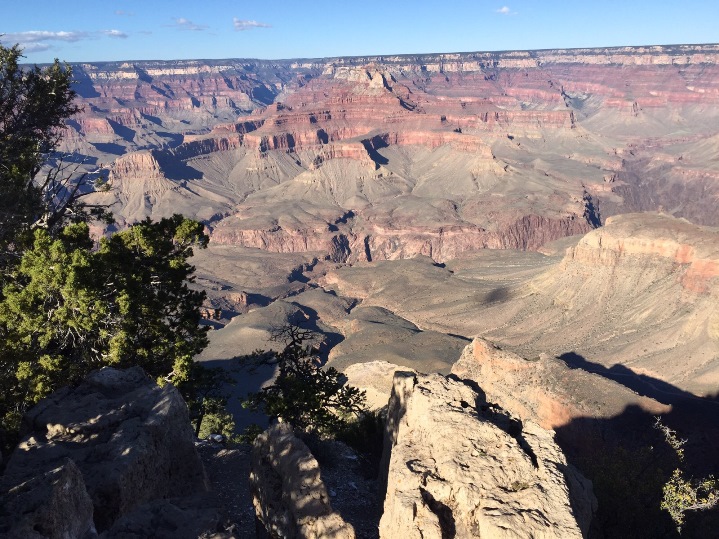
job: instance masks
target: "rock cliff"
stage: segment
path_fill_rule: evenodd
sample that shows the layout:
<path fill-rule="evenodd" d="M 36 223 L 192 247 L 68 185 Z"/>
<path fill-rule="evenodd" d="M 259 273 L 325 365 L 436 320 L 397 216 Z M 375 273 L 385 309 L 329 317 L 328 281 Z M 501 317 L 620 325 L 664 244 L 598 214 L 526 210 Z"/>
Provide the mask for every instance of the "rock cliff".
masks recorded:
<path fill-rule="evenodd" d="M 126 62 L 77 65 L 78 89 L 86 111 L 68 126 L 67 144 L 91 164 L 117 161 L 112 170 L 122 193 L 108 201 L 107 194 L 95 195 L 127 222 L 180 210 L 205 221 L 213 228 L 213 241 L 283 252 L 318 252 L 336 260 L 375 260 L 405 258 L 424 253 L 441 262 L 485 248 L 536 249 L 558 238 L 591 230 L 612 214 L 662 209 L 700 224 L 719 225 L 711 200 L 719 193 L 715 123 L 719 115 L 719 50 L 716 45 L 697 45 L 314 59 L 305 61 L 224 60 L 220 61 Z M 280 208 L 271 216 L 278 220 L 294 204 L 309 204 L 353 216 L 340 231 L 305 228 L 279 231 L 237 220 L 255 207 Z M 152 149 L 156 164 L 139 157 Z M 337 241 L 343 242 L 342 254 L 336 254 Z M 424 215 L 423 223 L 410 218 Z"/>
<path fill-rule="evenodd" d="M 30 410 L 24 419 L 24 437 L 10 459 L 0 483 L 5 511 L 1 518 L 0 529 L 12 537 L 92 537 L 99 533 L 104 537 L 126 537 L 130 530 L 139 536 L 163 536 L 184 518 L 188 524 L 173 537 L 196 537 L 205 530 L 217 531 L 221 514 L 205 500 L 199 503 L 188 501 L 190 496 L 202 495 L 208 488 L 203 467 L 196 451 L 186 405 L 176 390 L 170 386 L 159 388 L 139 367 L 123 371 L 107 368 L 90 374 L 78 387 L 61 389 Z"/>
<path fill-rule="evenodd" d="M 507 537 L 582 537 L 582 530 L 587 531 L 592 510 L 596 503 L 590 490 L 582 492 L 583 498 L 570 501 L 569 483 L 586 484 L 579 474 L 568 466 L 562 453 L 553 440 L 553 433 L 529 421 L 523 423 L 485 400 L 482 391 L 458 380 L 435 375 L 421 375 L 396 373 L 389 407 L 384 461 L 387 488 L 384 513 L 380 525 L 380 537 L 438 538 Z"/>
<path fill-rule="evenodd" d="M 461 357 L 452 367 L 452 373 L 462 379 L 471 380 L 481 385 L 487 399 L 521 419 L 535 422 L 546 429 L 555 429 L 582 417 L 609 418 L 619 416 L 628 406 L 636 406 L 650 414 L 661 415 L 671 411 L 671 407 L 648 397 L 639 395 L 619 384 L 581 369 L 573 369 L 563 361 L 544 354 L 529 361 L 510 351 L 503 350 L 487 340 L 479 338 L 466 347 Z"/>

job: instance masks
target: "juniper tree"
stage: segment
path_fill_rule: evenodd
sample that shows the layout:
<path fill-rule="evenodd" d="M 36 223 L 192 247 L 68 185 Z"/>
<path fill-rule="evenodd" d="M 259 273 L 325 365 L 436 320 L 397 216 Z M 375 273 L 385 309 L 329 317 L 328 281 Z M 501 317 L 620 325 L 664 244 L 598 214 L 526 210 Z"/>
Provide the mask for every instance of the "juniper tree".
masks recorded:
<path fill-rule="evenodd" d="M 50 165 L 57 162 L 54 154 L 67 120 L 80 109 L 74 102 L 71 67 L 57 61 L 45 68 L 20 66 L 21 51 L 18 46 L 8 48 L 0 46 L 0 448 L 8 449 L 25 409 L 61 386 L 74 383 L 91 370 L 108 364 L 121 367 L 140 365 L 157 380 L 176 383 L 186 395 L 192 391 L 197 368 L 193 368 L 193 357 L 207 345 L 206 327 L 200 327 L 200 309 L 205 293 L 192 289 L 194 267 L 188 263 L 195 247 L 206 247 L 208 239 L 201 224 L 178 215 L 153 223 L 149 219 L 95 242 L 90 236 L 87 222 L 93 212 L 81 203 L 83 179 L 65 175 L 65 169 Z"/>

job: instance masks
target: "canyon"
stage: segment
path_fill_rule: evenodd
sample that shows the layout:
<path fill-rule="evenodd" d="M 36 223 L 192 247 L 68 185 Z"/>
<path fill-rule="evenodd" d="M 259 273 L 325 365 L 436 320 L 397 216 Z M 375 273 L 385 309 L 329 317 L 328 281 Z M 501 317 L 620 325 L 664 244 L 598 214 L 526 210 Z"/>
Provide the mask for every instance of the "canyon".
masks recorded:
<path fill-rule="evenodd" d="M 211 239 L 209 248 L 195 252 L 196 286 L 206 291 L 211 343 L 195 360 L 227 368 L 237 356 L 278 345 L 269 340 L 274 327 L 290 323 L 313 329 L 322 361 L 344 373 L 350 383 L 366 390 L 376 408 L 387 406 L 398 372 L 415 373 L 418 387 L 433 386 L 438 394 L 479 394 L 531 427 L 524 433 L 551 448 L 551 466 L 532 471 L 555 485 L 568 461 L 601 485 L 603 471 L 592 467 L 599 459 L 586 440 L 607 451 L 651 443 L 653 416 L 660 416 L 693 440 L 687 452 L 701 464 L 698 473 L 718 473 L 711 450 L 719 441 L 715 410 L 719 376 L 719 45 L 655 46 L 283 60 L 205 60 L 90 63 L 72 66 L 82 112 L 68 122 L 61 147 L 78 169 L 102 180 L 104 188 L 87 194 L 86 201 L 107 206 L 117 216 L 115 225 L 93 227 L 97 236 L 145 219 L 181 213 L 203 222 Z M 599 494 L 598 524 L 588 525 L 593 510 L 584 508 L 579 526 L 566 513 L 550 512 L 566 536 L 612 536 L 606 494 Z M 238 401 L 273 375 L 267 370 L 241 378 L 229 403 L 240 427 L 255 419 L 244 416 Z M 442 485 L 418 503 L 427 522 L 437 520 L 427 512 L 447 491 Z M 413 519 L 407 511 L 382 527 L 387 534 Z M 493 528 L 496 524 L 471 516 L 457 523 Z M 321 507 L 330 524 L 345 529 L 328 504 Z M 566 486 L 559 485 L 555 499 L 568 512 Z M 400 486 L 393 490 L 397 507 L 406 506 Z M 501 432 L 490 436 L 504 444 L 514 443 Z M 440 538 L 446 531 L 441 518 L 434 525 Z M 395 466 L 411 482 L 417 479 L 401 466 Z M 326 502 L 328 494 L 320 484 L 317 496 Z M 420 421 L 409 432 L 425 435 Z M 553 429 L 559 449 L 548 443 Z"/>

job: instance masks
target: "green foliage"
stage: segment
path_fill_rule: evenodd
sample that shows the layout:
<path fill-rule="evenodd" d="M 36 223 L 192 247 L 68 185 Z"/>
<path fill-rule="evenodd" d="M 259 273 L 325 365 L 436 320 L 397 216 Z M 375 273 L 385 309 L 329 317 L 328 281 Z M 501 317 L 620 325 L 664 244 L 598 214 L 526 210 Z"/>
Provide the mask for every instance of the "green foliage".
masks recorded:
<path fill-rule="evenodd" d="M 45 161 L 47 154 L 56 148 L 67 119 L 80 110 L 73 102 L 76 93 L 71 89 L 72 75 L 70 67 L 57 61 L 45 68 L 20 68 L 21 49 L 17 46 L 9 48 L 0 46 L 0 188 L 2 192 L 0 199 L 0 251 L 15 251 L 25 241 L 33 241 L 28 234 L 31 227 L 41 220 L 57 222 L 71 204 L 67 197 L 52 188 L 57 186 L 57 178 L 52 176 L 38 183 L 34 180 Z M 51 208 L 55 210 L 50 218 L 47 214 Z M 57 196 L 65 200 L 58 201 Z"/>
<path fill-rule="evenodd" d="M 252 444 L 255 440 L 264 430 L 263 428 L 256 424 L 251 424 L 237 437 L 238 443 Z"/>
<path fill-rule="evenodd" d="M 235 437 L 235 423 L 232 414 L 226 410 L 226 401 L 222 399 L 212 398 L 208 398 L 203 403 L 203 416 L 198 422 L 198 429 L 196 434 L 198 438 L 205 439 L 211 434 L 220 434 L 224 436 L 226 440 L 234 441 Z"/>
<path fill-rule="evenodd" d="M 273 335 L 274 340 L 283 340 L 286 345 L 283 351 L 272 357 L 278 368 L 278 375 L 273 384 L 250 396 L 243 405 L 255 411 L 261 410 L 269 416 L 275 418 L 280 417 L 302 431 L 315 433 L 325 436 L 334 436 L 347 427 L 350 422 L 364 412 L 365 393 L 356 388 L 345 384 L 341 379 L 341 374 L 333 368 L 322 369 L 318 358 L 302 345 L 311 338 L 313 332 L 292 326 L 285 326 L 276 330 Z"/>
<path fill-rule="evenodd" d="M 204 247 L 208 243 L 200 224 L 177 215 L 156 223 L 145 221 L 100 242 L 99 249 L 94 249 L 87 225 L 82 223 L 66 226 L 54 240 L 45 229 L 35 229 L 33 245 L 25 251 L 4 287 L 0 308 L 0 419 L 7 430 L 16 428 L 18 414 L 62 385 L 73 383 L 92 370 L 105 365 L 124 367 L 139 365 L 154 377 L 189 388 L 194 356 L 207 345 L 207 328 L 199 326 L 199 309 L 205 294 L 188 288 L 194 269 L 187 261 L 194 245 Z"/>
<path fill-rule="evenodd" d="M 711 476 L 701 479 L 690 478 L 681 468 L 677 466 L 663 488 L 663 496 L 660 507 L 669 513 L 677 528 L 680 533 L 685 521 L 685 512 L 710 509 L 719 503 L 719 482 Z M 662 423 L 661 418 L 656 417 L 655 428 L 662 433 L 666 442 L 675 452 L 680 463 L 684 463 L 684 451 L 683 447 L 687 441 L 678 437 L 675 431 Z"/>
<path fill-rule="evenodd" d="M 669 513 L 677 527 L 678 531 L 682 529 L 687 511 L 704 510 L 715 506 L 719 501 L 719 482 L 711 476 L 698 480 L 686 477 L 685 473 L 680 469 L 675 469 L 670 478 L 663 488 L 663 498 L 661 504 L 661 508 Z"/>
<path fill-rule="evenodd" d="M 195 435 L 199 438 L 206 438 L 208 434 L 216 433 L 229 437 L 229 433 L 234 432 L 234 418 L 226 411 L 227 397 L 224 391 L 224 386 L 235 382 L 228 372 L 221 368 L 210 368 L 196 362 L 191 361 L 186 370 L 180 370 L 181 376 L 174 375 L 174 383 L 182 393 L 190 412 L 190 417 L 195 429 Z"/>
<path fill-rule="evenodd" d="M 75 383 L 92 370 L 109 364 L 118 367 L 141 366 L 161 383 L 174 382 L 188 399 L 203 412 L 198 415 L 198 430 L 205 415 L 226 430 L 231 421 L 219 408 L 222 401 L 213 388 L 218 381 L 193 363 L 193 357 L 207 345 L 207 328 L 199 325 L 204 292 L 191 289 L 194 269 L 188 262 L 194 247 L 206 248 L 208 239 L 201 224 L 178 215 L 154 223 L 148 219 L 95 244 L 89 235 L 88 218 L 109 218 L 103 208 L 89 208 L 81 202 L 85 187 L 107 189 L 102 179 L 85 182 L 86 176 L 68 175 L 61 158 L 54 154 L 67 119 L 80 110 L 73 102 L 71 69 L 57 61 L 47 68 L 19 68 L 20 48 L 0 46 L 0 267 L 0 434 L 6 433 L 0 443 L 7 450 L 25 409 L 61 386 Z"/>
<path fill-rule="evenodd" d="M 367 477 L 372 478 L 377 477 L 383 452 L 386 419 L 384 411 L 377 411 L 365 410 L 349 421 L 335 438 L 353 448 L 363 460 L 363 466 Z"/>
<path fill-rule="evenodd" d="M 208 240 L 200 223 L 176 215 L 153 224 L 149 219 L 102 240 L 97 255 L 101 261 L 100 268 L 106 294 L 110 294 L 113 300 L 109 309 L 114 328 L 106 353 L 108 363 L 123 367 L 139 364 L 152 375 L 166 377 L 167 381 L 179 384 L 183 382 L 194 356 L 207 346 L 206 327 L 198 327 L 200 319 L 199 309 L 205 296 L 204 292 L 189 289 L 188 284 L 193 282 L 194 267 L 186 261 L 193 253 L 193 245 L 205 248 Z"/>
<path fill-rule="evenodd" d="M 670 470 L 676 463 L 676 458 L 672 451 L 666 450 L 647 423 L 636 430 L 637 438 L 619 441 L 596 434 L 589 434 L 582 438 L 584 448 L 581 456 L 575 463 L 593 483 L 593 489 L 599 503 L 591 525 L 602 532 L 597 537 L 643 538 L 648 537 L 677 537 L 671 521 L 660 508 L 662 488 Z"/>

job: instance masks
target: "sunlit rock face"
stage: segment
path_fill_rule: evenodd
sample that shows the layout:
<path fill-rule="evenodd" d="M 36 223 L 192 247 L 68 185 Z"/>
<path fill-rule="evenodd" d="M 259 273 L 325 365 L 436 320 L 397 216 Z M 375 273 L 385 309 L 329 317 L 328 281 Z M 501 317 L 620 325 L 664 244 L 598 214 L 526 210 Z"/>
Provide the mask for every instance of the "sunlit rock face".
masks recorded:
<path fill-rule="evenodd" d="M 485 400 L 481 389 L 440 375 L 417 375 L 413 373 L 396 373 L 389 405 L 383 466 L 386 482 L 384 510 L 379 528 L 381 538 L 406 537 L 414 538 L 527 537 L 582 537 L 582 529 L 587 530 L 596 502 L 587 481 L 567 465 L 564 455 L 553 439 L 553 432 L 545 430 L 534 423 L 520 421 Z M 580 499 L 571 500 L 569 481 L 583 482 L 587 486 Z"/>

